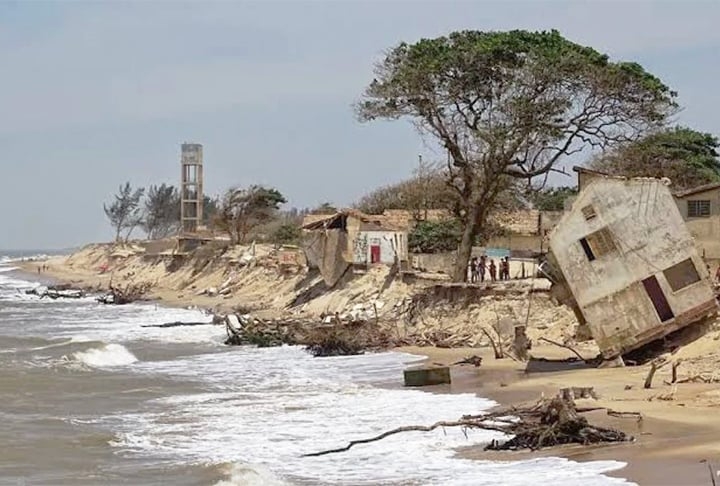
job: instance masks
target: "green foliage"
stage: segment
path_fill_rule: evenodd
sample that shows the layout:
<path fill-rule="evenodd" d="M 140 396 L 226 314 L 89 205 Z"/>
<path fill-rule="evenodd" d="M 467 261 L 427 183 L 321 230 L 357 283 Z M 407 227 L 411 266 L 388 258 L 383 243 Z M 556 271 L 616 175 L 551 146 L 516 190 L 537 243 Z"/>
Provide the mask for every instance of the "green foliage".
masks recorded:
<path fill-rule="evenodd" d="M 275 230 L 271 237 L 272 242 L 278 244 L 298 244 L 301 237 L 301 229 L 297 224 L 289 223 L 284 223 Z"/>
<path fill-rule="evenodd" d="M 143 224 L 143 228 L 150 239 L 166 238 L 178 230 L 180 221 L 180 194 L 176 187 L 162 183 L 161 186 L 151 185 L 148 190 L 147 196 L 145 200 L 145 214 Z"/>
<path fill-rule="evenodd" d="M 464 279 L 471 247 L 481 229 L 485 227 L 489 214 L 518 179 L 528 180 L 547 173 L 563 158 L 581 151 L 588 146 L 607 148 L 619 143 L 635 140 L 648 131 L 661 125 L 676 108 L 675 93 L 636 63 L 611 62 L 606 55 L 567 40 L 556 31 L 534 32 L 515 30 L 506 32 L 461 31 L 433 39 L 424 39 L 412 44 L 402 43 L 391 49 L 375 69 L 375 78 L 367 88 L 356 110 L 361 120 L 409 118 L 424 134 L 429 135 L 448 151 L 449 160 L 446 178 L 458 196 L 458 211 L 464 227 L 455 274 L 455 279 Z"/>
<path fill-rule="evenodd" d="M 577 195 L 577 188 L 564 186 L 562 187 L 557 187 L 545 188 L 535 192 L 531 193 L 530 198 L 536 209 L 543 211 L 563 211 L 564 209 L 565 201 L 570 197 Z"/>
<path fill-rule="evenodd" d="M 462 234 L 462 228 L 460 222 L 455 219 L 450 219 L 436 222 L 426 221 L 419 221 L 411 231 L 408 236 L 408 244 L 411 251 L 425 253 L 435 253 L 456 250 Z"/>
<path fill-rule="evenodd" d="M 115 241 L 121 241 L 121 234 L 123 230 L 128 230 L 125 239 L 127 241 L 133 229 L 142 222 L 142 210 L 140 206 L 140 202 L 144 193 L 144 188 L 133 189 L 129 182 L 124 183 L 126 184 L 120 186 L 118 193 L 114 197 L 115 200 L 109 205 L 105 204 L 103 206 L 105 213 L 116 232 Z"/>
<path fill-rule="evenodd" d="M 232 188 L 227 191 L 220 202 L 220 207 L 214 221 L 217 227 L 229 233 L 232 243 L 244 243 L 249 232 L 255 227 L 272 219 L 277 215 L 280 205 L 285 203 L 286 199 L 278 190 L 257 185 L 253 185 L 245 189 Z"/>
<path fill-rule="evenodd" d="M 719 143 L 717 137 L 710 134 L 696 131 L 686 127 L 676 127 L 653 133 L 633 143 L 621 147 L 592 161 L 590 166 L 595 170 L 628 177 L 652 176 L 653 177 L 668 177 L 672 182 L 674 189 L 687 189 L 708 183 L 720 181 L 720 160 L 718 156 Z"/>

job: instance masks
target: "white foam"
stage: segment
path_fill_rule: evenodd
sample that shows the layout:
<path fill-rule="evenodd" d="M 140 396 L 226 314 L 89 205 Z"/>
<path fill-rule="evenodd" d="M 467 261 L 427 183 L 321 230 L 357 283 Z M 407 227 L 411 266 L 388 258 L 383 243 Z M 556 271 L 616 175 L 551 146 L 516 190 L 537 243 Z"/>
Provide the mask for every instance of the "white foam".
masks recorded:
<path fill-rule="evenodd" d="M 604 477 L 601 473 L 621 468 L 623 463 L 612 461 L 577 463 L 556 457 L 511 463 L 467 460 L 455 457 L 454 448 L 486 443 L 502 434 L 480 430 L 440 429 L 430 433 L 402 433 L 371 444 L 360 445 L 344 453 L 310 458 L 302 454 L 343 446 L 350 440 L 372 436 L 395 427 L 412 424 L 428 425 L 440 420 L 455 420 L 465 414 L 478 413 L 494 405 L 492 401 L 469 394 L 444 395 L 404 389 L 382 389 L 358 382 L 359 377 L 371 375 L 377 381 L 401 381 L 403 367 L 418 357 L 395 353 L 324 359 L 314 359 L 297 347 L 263 349 L 236 348 L 229 351 L 190 357 L 171 361 L 139 363 L 134 369 L 140 372 L 165 373 L 172 376 L 197 379 L 210 388 L 206 393 L 169 396 L 153 401 L 144 412 L 111 416 L 104 423 L 120 431 L 116 445 L 126 452 L 143 456 L 174 457 L 180 462 L 220 464 L 239 460 L 266 467 L 283 480 L 313 484 L 433 484 L 462 485 L 497 484 L 497 477 L 503 477 L 503 484 L 516 485 L 540 482 L 536 478 L 561 484 L 607 485 L 628 483 L 621 479 Z"/>
<path fill-rule="evenodd" d="M 217 482 L 214 486 L 285 486 L 288 484 L 275 476 L 272 472 L 262 466 L 239 463 L 234 463 L 230 468 L 228 479 Z"/>
<path fill-rule="evenodd" d="M 88 366 L 98 368 L 121 366 L 125 366 L 137 362 L 137 358 L 123 346 L 118 344 L 107 344 L 100 348 L 95 348 L 84 351 L 74 353 L 72 358 Z"/>

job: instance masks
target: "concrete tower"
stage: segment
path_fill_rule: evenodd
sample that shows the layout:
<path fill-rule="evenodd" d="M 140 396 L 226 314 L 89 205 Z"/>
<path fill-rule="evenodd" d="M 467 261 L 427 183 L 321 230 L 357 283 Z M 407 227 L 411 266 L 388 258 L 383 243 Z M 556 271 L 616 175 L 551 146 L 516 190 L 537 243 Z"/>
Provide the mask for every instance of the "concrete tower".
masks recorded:
<path fill-rule="evenodd" d="M 203 216 L 203 149 L 201 144 L 183 143 L 181 147 L 181 165 L 182 169 L 181 180 L 181 223 L 182 233 L 191 233 L 195 232 L 202 226 Z"/>

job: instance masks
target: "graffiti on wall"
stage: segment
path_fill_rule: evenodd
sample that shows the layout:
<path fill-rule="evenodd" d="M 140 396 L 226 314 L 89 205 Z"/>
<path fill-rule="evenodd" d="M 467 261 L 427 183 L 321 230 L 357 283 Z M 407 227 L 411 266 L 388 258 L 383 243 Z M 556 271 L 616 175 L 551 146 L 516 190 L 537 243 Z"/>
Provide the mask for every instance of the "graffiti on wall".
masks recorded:
<path fill-rule="evenodd" d="M 364 233 L 360 233 L 355 239 L 353 245 L 353 263 L 367 263 L 368 245 L 368 235 Z"/>

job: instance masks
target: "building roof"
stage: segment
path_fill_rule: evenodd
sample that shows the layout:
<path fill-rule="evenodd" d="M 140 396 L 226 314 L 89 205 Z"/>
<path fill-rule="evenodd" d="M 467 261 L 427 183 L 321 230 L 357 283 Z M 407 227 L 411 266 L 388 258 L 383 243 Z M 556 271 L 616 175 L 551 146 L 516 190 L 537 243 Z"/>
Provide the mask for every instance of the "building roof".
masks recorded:
<path fill-rule="evenodd" d="M 716 182 L 714 183 L 710 183 L 701 185 L 694 188 L 689 189 L 682 191 L 675 192 L 674 196 L 678 198 L 682 198 L 690 196 L 704 192 L 712 190 L 720 189 L 720 182 Z"/>
<path fill-rule="evenodd" d="M 329 228 L 337 219 L 345 217 L 352 217 L 357 219 L 364 223 L 368 223 L 376 225 L 381 228 L 391 230 L 396 230 L 397 228 L 387 223 L 383 215 L 370 215 L 351 208 L 341 210 L 334 214 L 316 215 L 318 214 L 306 215 L 303 220 L 302 229 L 307 230 L 317 230 Z"/>

